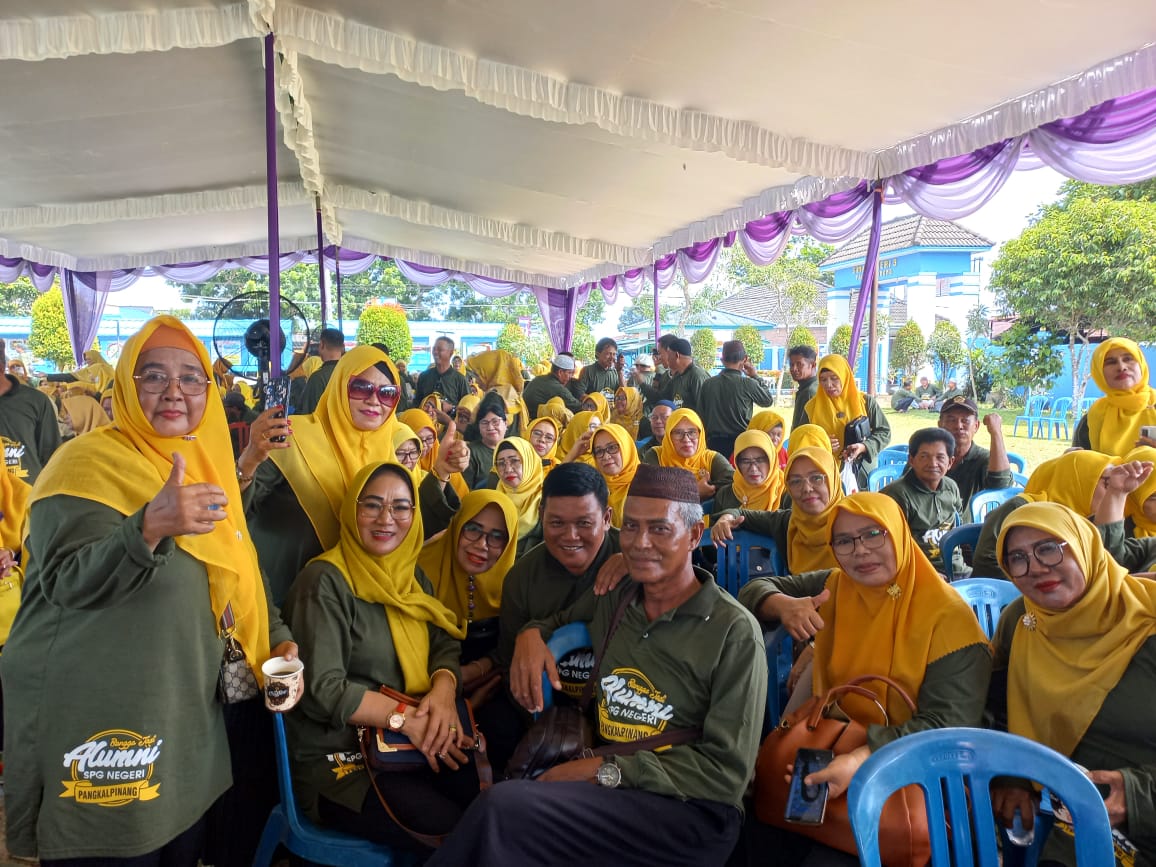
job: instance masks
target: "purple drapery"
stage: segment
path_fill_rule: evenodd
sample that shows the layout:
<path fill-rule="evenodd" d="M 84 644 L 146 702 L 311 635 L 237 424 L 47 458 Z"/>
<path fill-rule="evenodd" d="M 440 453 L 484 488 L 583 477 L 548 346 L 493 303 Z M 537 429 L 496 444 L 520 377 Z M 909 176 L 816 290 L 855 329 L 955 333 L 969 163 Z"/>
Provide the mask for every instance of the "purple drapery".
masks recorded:
<path fill-rule="evenodd" d="M 95 340 L 107 298 L 113 272 L 93 272 L 83 275 L 65 269 L 62 274 L 61 287 L 65 315 L 75 361 L 78 366 L 84 364 L 84 352 L 90 348 Z"/>
<path fill-rule="evenodd" d="M 848 359 L 852 369 L 856 367 L 863 321 L 867 312 L 877 269 L 881 234 L 882 184 L 872 184 L 869 191 L 871 198 L 871 221 L 869 238 L 859 295 L 853 320 Z M 874 394 L 875 383 L 867 382 L 867 394 Z M 870 347 L 868 351 L 874 351 L 874 347 Z"/>

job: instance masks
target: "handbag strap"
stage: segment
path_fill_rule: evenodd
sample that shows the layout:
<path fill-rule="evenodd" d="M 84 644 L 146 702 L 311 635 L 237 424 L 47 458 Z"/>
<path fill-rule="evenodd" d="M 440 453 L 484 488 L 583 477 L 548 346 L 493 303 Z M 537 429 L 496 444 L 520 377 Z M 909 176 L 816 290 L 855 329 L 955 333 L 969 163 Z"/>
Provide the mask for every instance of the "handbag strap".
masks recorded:
<path fill-rule="evenodd" d="M 580 710 L 585 713 L 593 697 L 596 682 L 604 655 L 613 636 L 625 615 L 626 610 L 639 594 L 640 586 L 636 584 L 624 593 L 608 625 L 606 634 L 596 654 L 590 674 L 581 694 L 579 705 Z"/>
<path fill-rule="evenodd" d="M 815 707 L 808 721 L 808 726 L 813 729 L 824 714 L 843 694 L 854 694 L 862 696 L 874 702 L 883 712 L 885 725 L 889 724 L 887 713 L 876 692 L 861 685 L 870 681 L 877 681 L 885 684 L 897 692 L 914 716 L 917 711 L 916 704 L 904 687 L 890 677 L 884 675 L 868 674 L 855 677 L 841 685 L 832 687 L 827 690 L 822 699 Z"/>
<path fill-rule="evenodd" d="M 431 848 L 439 848 L 443 843 L 447 835 L 428 835 L 414 830 L 401 821 L 392 809 L 383 794 L 377 782 L 377 775 L 367 764 L 366 769 L 371 781 L 371 783 L 380 803 L 391 820 L 403 831 L 419 842 Z"/>
<path fill-rule="evenodd" d="M 693 728 L 670 729 L 664 732 L 635 740 L 607 745 L 590 750 L 591 756 L 625 756 L 644 751 L 652 751 L 663 748 L 699 741 L 703 733 L 701 726 Z"/>

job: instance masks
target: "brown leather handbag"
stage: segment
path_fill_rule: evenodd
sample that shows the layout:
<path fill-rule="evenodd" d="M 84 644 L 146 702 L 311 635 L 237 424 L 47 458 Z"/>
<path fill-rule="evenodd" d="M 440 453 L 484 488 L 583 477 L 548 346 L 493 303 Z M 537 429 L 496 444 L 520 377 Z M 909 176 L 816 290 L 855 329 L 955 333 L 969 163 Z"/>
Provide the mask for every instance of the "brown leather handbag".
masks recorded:
<path fill-rule="evenodd" d="M 846 795 L 830 800 L 822 825 L 791 824 L 785 820 L 789 786 L 785 776 L 800 748 L 827 749 L 840 756 L 866 744 L 866 726 L 848 719 L 838 709 L 838 699 L 845 694 L 857 694 L 875 702 L 882 714 L 884 724 L 888 723 L 884 705 L 876 693 L 862 684 L 874 681 L 886 684 L 898 693 L 914 714 L 916 704 L 897 682 L 883 675 L 863 675 L 812 698 L 795 711 L 787 715 L 765 739 L 758 753 L 755 780 L 755 798 L 756 814 L 760 821 L 809 837 L 825 845 L 854 855 L 858 854 L 849 818 Z M 919 786 L 912 785 L 896 791 L 885 804 L 880 819 L 879 845 L 882 863 L 887 867 L 926 867 L 931 854 L 924 796 Z"/>

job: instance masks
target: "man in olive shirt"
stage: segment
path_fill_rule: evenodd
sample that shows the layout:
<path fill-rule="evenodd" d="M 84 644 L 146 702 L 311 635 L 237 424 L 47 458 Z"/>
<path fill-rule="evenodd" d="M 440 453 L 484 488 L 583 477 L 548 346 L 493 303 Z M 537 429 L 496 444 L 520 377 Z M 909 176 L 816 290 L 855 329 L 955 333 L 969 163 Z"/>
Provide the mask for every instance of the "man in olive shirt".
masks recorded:
<path fill-rule="evenodd" d="M 765 407 L 773 406 L 774 398 L 758 378 L 756 369 L 749 359 L 744 344 L 736 339 L 724 343 L 722 349 L 723 371 L 703 383 L 700 391 L 698 412 L 705 426 L 707 435 L 707 447 L 729 458 L 733 452 L 735 439 L 748 428 L 754 406 Z"/>
<path fill-rule="evenodd" d="M 441 408 L 447 411 L 469 393 L 469 386 L 466 377 L 452 367 L 455 345 L 453 339 L 443 334 L 435 340 L 432 350 L 434 365 L 419 375 L 415 391 L 415 405 L 419 405 L 426 396 L 433 393 L 439 393 L 448 405 Z"/>
<path fill-rule="evenodd" d="M 3 447 L 5 470 L 28 484 L 33 484 L 46 463 L 62 441 L 54 405 L 48 397 L 36 389 L 23 384 L 14 376 L 4 372 L 7 368 L 5 340 L 0 339 L 0 443 Z"/>
<path fill-rule="evenodd" d="M 661 397 L 671 400 L 677 407 L 699 411 L 699 399 L 702 386 L 709 378 L 709 373 L 694 362 L 692 346 L 686 338 L 677 338 L 671 341 L 667 354 L 670 378 L 663 388 L 664 393 Z"/>
<path fill-rule="evenodd" d="M 293 406 L 294 414 L 305 414 L 314 412 L 338 362 L 345 352 L 345 337 L 339 329 L 327 328 L 320 332 L 318 344 L 318 355 L 322 361 L 322 365 L 308 377 L 300 398 L 300 406 Z"/>
<path fill-rule="evenodd" d="M 916 400 L 915 405 L 919 408 L 929 410 L 934 409 L 941 392 L 938 386 L 930 382 L 928 376 L 921 377 L 919 386 L 915 390 L 915 396 Z"/>
<path fill-rule="evenodd" d="M 573 378 L 575 363 L 573 357 L 565 353 L 558 353 L 552 361 L 550 373 L 537 376 L 526 385 L 522 397 L 527 406 L 530 418 L 536 418 L 539 406 L 556 397 L 561 398 L 567 409 L 574 413 L 581 412 L 581 401 L 567 387 Z"/>
<path fill-rule="evenodd" d="M 792 419 L 792 430 L 807 422 L 805 410 L 806 405 L 817 393 L 817 353 L 813 347 L 806 345 L 798 345 L 789 350 L 789 369 L 792 377 L 797 383 Z"/>
<path fill-rule="evenodd" d="M 581 863 L 632 864 L 686 863 L 690 852 L 698 864 L 725 864 L 739 835 L 743 796 L 753 775 L 767 685 L 767 669 L 761 632 L 753 617 L 690 562 L 704 528 L 695 477 L 684 469 L 639 466 L 626 499 L 620 539 L 629 577 L 606 595 L 584 594 L 569 610 L 526 627 L 518 637 L 511 674 L 511 691 L 527 709 L 540 709 L 543 671 L 561 688 L 553 660 L 542 638 L 567 622 L 587 621 L 595 647 L 607 646 L 595 677 L 594 713 L 601 741 L 623 745 L 646 736 L 681 734 L 685 740 L 662 751 L 640 750 L 631 755 L 574 759 L 549 769 L 536 780 L 511 780 L 492 787 L 475 800 L 430 865 L 502 865 L 558 862 L 560 850 Z"/>
<path fill-rule="evenodd" d="M 908 468 L 900 478 L 883 488 L 881 492 L 895 500 L 903 511 L 914 539 L 935 567 L 942 571 L 943 565 L 939 542 L 943 534 L 957 525 L 964 506 L 955 483 L 947 475 L 955 442 L 950 434 L 939 428 L 925 428 L 914 432 L 909 441 Z M 958 547 L 955 552 L 954 575 L 962 577 L 968 572 Z"/>
<path fill-rule="evenodd" d="M 956 483 L 963 503 L 967 506 L 974 495 L 983 489 L 998 489 L 1012 486 L 1013 479 L 1002 432 L 1002 417 L 997 413 L 989 413 L 982 421 L 989 431 L 991 452 L 974 443 L 973 438 L 979 427 L 978 408 L 974 402 L 962 396 L 956 396 L 944 404 L 939 417 L 938 426 L 951 434 L 955 441 L 952 462 L 947 475 Z"/>
<path fill-rule="evenodd" d="M 596 362 L 584 366 L 579 377 L 570 381 L 569 389 L 580 402 L 587 393 L 599 392 L 606 396 L 609 403 L 613 404 L 613 397 L 618 388 L 626 384 L 623 371 L 624 362 L 618 351 L 617 343 L 612 338 L 604 337 L 596 344 Z"/>

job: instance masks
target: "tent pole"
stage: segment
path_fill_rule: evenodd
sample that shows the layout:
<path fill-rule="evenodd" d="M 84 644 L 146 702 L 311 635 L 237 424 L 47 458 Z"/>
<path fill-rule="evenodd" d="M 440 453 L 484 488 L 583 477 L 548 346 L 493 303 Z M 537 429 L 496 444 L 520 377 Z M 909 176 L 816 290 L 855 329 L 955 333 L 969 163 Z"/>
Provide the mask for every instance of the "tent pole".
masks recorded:
<path fill-rule="evenodd" d="M 344 333 L 343 326 L 342 291 L 342 281 L 340 267 L 340 247 L 335 245 L 335 276 L 336 298 L 337 324 L 337 328 Z"/>
<path fill-rule="evenodd" d="M 265 35 L 264 48 L 265 72 L 265 122 L 267 166 L 267 201 L 269 272 L 270 376 L 277 379 L 281 374 L 281 331 L 279 245 L 277 148 L 276 134 L 277 126 L 274 92 L 275 85 L 274 70 L 275 57 L 273 33 Z"/>
<path fill-rule="evenodd" d="M 876 352 L 878 341 L 877 324 L 877 313 L 879 282 L 878 266 L 876 267 L 870 290 L 870 298 L 867 367 L 867 395 L 875 396 L 876 391 Z"/>
<path fill-rule="evenodd" d="M 658 278 L 658 266 L 656 261 L 653 272 L 654 302 L 653 300 L 654 314 L 654 349 L 657 350 L 660 333 L 661 323 L 659 298 L 660 292 Z"/>
<path fill-rule="evenodd" d="M 324 262 L 324 237 L 319 196 L 316 201 L 316 220 L 318 252 L 317 257 L 319 271 L 320 317 L 321 328 L 326 328 L 328 315 L 328 296 L 326 282 L 326 272 Z"/>

